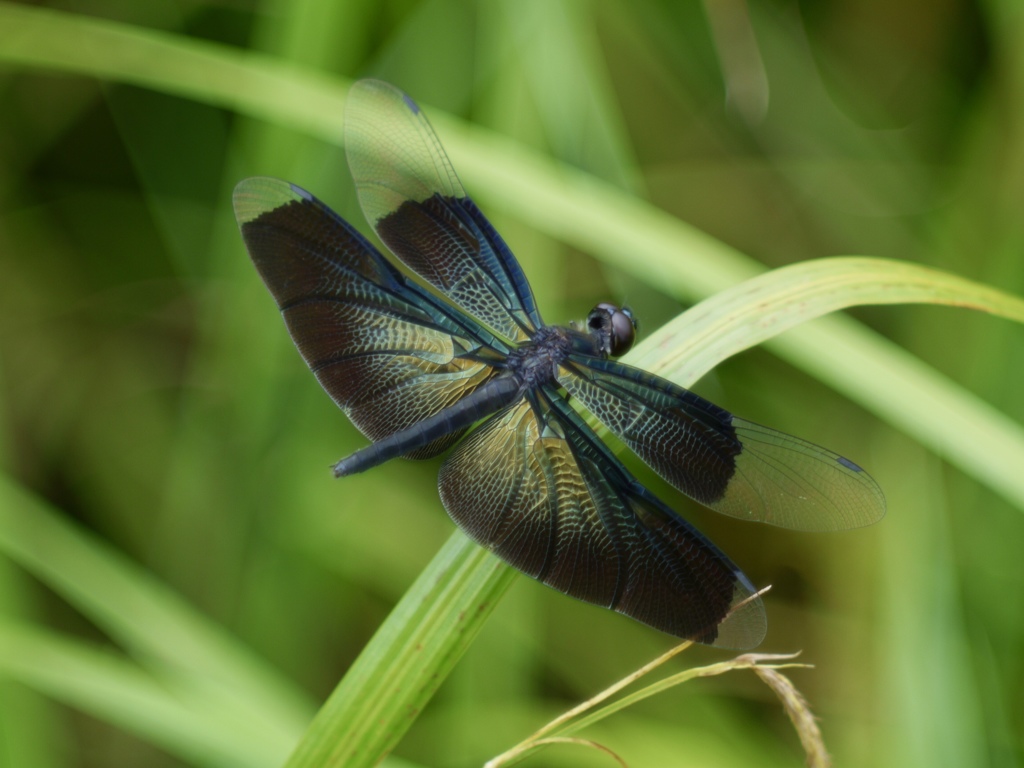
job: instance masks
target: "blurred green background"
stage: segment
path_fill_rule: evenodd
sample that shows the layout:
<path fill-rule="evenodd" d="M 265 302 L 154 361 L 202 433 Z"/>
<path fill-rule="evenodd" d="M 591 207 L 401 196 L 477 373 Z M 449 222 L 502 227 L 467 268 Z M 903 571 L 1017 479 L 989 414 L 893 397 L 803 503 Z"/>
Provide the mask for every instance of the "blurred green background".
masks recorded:
<path fill-rule="evenodd" d="M 89 70 L 109 52 L 55 23 L 53 48 L 78 59 L 73 72 L 33 60 L 20 48 L 29 25 L 68 18 L 24 13 L 46 7 L 116 23 L 127 38 L 159 31 L 172 46 L 210 43 L 260 52 L 341 93 L 351 79 L 369 74 L 396 83 L 423 104 L 509 137 L 645 199 L 769 267 L 834 254 L 878 255 L 936 266 L 1020 294 L 1024 286 L 1024 7 L 1016 0 L 615 1 L 553 0 L 345 0 L 66 2 L 0 5 L 0 619 L 0 766 L 274 765 L 453 528 L 435 493 L 438 462 L 396 462 L 335 483 L 328 465 L 365 443 L 304 367 L 241 244 L 230 208 L 230 189 L 245 175 L 278 175 L 312 191 L 365 230 L 338 141 L 194 99 Z M 874 528 L 831 536 L 793 533 L 718 519 L 656 483 L 656 489 L 718 543 L 758 585 L 769 584 L 767 652 L 802 651 L 814 668 L 791 675 L 810 701 L 839 766 L 1020 766 L 1024 760 L 1024 522 L 1021 509 L 804 372 L 757 348 L 719 365 L 696 389 L 729 410 L 830 447 L 868 468 L 886 490 L 890 514 Z M 518 578 L 473 646 L 395 752 L 414 765 L 475 766 L 669 646 L 671 638 Z M 637 766 L 802 765 L 800 746 L 769 689 L 742 673 L 689 684 L 586 731 Z M 1023 417 L 1024 331 L 1007 321 L 954 309 L 916 306 L 859 309 L 856 317 L 990 404 L 1018 430 Z M 548 323 L 580 317 L 598 300 L 626 301 L 650 330 L 681 312 L 685 299 L 550 237 L 485 193 L 481 204 L 524 264 Z M 217 726 L 219 688 L 180 684 L 178 658 L 253 681 L 252 709 L 280 729 Z M 531 763 L 554 766 L 609 765 L 606 755 L 561 745 Z M 290 93 L 297 116 L 306 109 L 342 129 L 341 103 Z M 720 660 L 723 652 L 699 648 L 675 665 Z"/>

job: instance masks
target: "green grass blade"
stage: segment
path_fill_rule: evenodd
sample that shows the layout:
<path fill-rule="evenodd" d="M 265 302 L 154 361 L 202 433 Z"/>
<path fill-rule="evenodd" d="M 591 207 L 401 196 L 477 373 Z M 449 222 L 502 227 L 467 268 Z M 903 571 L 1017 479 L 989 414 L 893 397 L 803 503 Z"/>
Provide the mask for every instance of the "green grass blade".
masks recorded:
<path fill-rule="evenodd" d="M 19 768 L 26 765 L 35 768 L 56 768 L 63 765 L 62 754 L 57 744 L 56 708 L 37 692 L 11 679 L 0 669 L 0 746 L 0 768 Z M 0 558 L 0 622 L 6 617 L 23 615 L 32 611 L 30 580 L 10 561 Z M 7 657 L 4 652 L 0 652 L 0 667 Z"/>
<path fill-rule="evenodd" d="M 128 83 L 229 108 L 337 142 L 341 133 L 339 122 L 348 82 L 294 66 L 274 58 L 196 39 L 54 10 L 0 3 L 0 61 Z"/>
<path fill-rule="evenodd" d="M 288 763 L 289 768 L 374 766 L 395 746 L 476 635 L 496 603 L 518 574 L 457 530 L 408 591 L 366 647 L 321 710 Z"/>
<path fill-rule="evenodd" d="M 956 384 L 898 345 L 884 340 L 844 316 L 832 316 L 794 329 L 785 336 L 770 342 L 768 346 L 849 398 L 913 437 L 948 461 L 1001 495 L 1024 511 L 1024 478 L 1019 471 L 1024 464 L 1024 427 L 968 390 Z"/>
<path fill-rule="evenodd" d="M 45 503 L 0 475 L 0 551 L 57 592 L 138 658 L 220 690 L 240 717 L 262 723 L 263 728 L 282 739 L 294 741 L 311 717 L 311 705 L 301 692 L 146 573 L 95 538 L 77 529 Z"/>
<path fill-rule="evenodd" d="M 147 673 L 133 663 L 85 643 L 61 638 L 51 632 L 0 620 L 0 674 L 40 691 L 57 700 L 80 709 L 137 735 L 190 763 L 217 768 L 235 766 L 279 766 L 294 742 L 291 738 L 261 721 L 238 716 L 236 709 L 198 685 L 182 686 L 180 676 L 158 677 Z"/>
<path fill-rule="evenodd" d="M 813 319 L 852 306 L 922 303 L 946 305 L 990 313 L 1011 320 L 1024 323 L 1024 299 L 997 289 L 941 271 L 907 262 L 865 257 L 836 257 L 807 261 L 780 268 L 720 292 L 660 328 L 636 346 L 628 358 L 631 364 L 647 368 L 659 366 L 663 376 L 692 383 L 725 359 Z"/>

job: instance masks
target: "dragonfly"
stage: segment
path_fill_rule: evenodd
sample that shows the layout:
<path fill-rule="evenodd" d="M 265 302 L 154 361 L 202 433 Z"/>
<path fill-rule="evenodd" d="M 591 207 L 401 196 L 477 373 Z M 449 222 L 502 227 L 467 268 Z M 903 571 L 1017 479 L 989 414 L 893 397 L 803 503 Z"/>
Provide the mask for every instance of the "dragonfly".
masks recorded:
<path fill-rule="evenodd" d="M 444 509 L 467 535 L 515 568 L 567 595 L 614 610 L 671 635 L 722 648 L 746 649 L 760 644 L 767 629 L 764 606 L 753 583 L 719 548 L 638 480 L 590 425 L 594 418 L 667 482 L 705 507 L 736 518 L 813 532 L 871 525 L 885 514 L 885 498 L 877 483 L 856 463 L 803 440 L 742 419 L 668 380 L 614 360 L 631 348 L 637 331 L 633 312 L 609 303 L 598 304 L 581 323 L 545 325 L 526 276 L 508 246 L 465 191 L 425 114 L 407 94 L 382 81 L 360 80 L 346 98 L 344 148 L 362 210 L 381 242 L 418 280 L 408 275 L 329 207 L 297 185 L 266 177 L 245 178 L 234 190 L 234 210 L 248 254 L 276 302 L 297 349 L 328 394 L 371 443 L 333 466 L 336 477 L 362 472 L 393 458 L 429 459 L 451 449 L 440 467 L 438 486 Z"/>

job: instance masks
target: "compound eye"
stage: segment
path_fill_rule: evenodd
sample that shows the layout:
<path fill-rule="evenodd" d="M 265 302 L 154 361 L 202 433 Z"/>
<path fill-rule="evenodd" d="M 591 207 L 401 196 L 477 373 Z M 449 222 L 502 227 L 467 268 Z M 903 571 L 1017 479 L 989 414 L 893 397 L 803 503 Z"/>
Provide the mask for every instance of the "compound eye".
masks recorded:
<path fill-rule="evenodd" d="M 636 334 L 636 324 L 631 311 L 627 308 L 614 308 L 611 318 L 610 355 L 616 357 L 625 354 L 634 345 Z"/>
<path fill-rule="evenodd" d="M 636 324 L 631 311 L 627 309 L 621 309 L 613 304 L 603 303 L 596 306 L 589 314 L 587 320 L 587 327 L 594 338 L 602 355 L 609 356 L 619 356 L 629 350 L 635 339 Z"/>

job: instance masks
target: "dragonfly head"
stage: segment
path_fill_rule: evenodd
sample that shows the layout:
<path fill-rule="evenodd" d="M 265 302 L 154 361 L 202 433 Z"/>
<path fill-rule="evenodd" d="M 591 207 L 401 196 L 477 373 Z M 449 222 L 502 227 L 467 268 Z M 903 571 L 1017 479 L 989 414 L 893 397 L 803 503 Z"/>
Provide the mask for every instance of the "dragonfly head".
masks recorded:
<path fill-rule="evenodd" d="M 636 322 L 631 310 L 625 307 L 621 308 L 608 303 L 600 303 L 588 315 L 586 323 L 586 329 L 595 340 L 601 352 L 607 356 L 616 357 L 623 355 L 631 348 L 635 340 L 636 332 Z"/>

